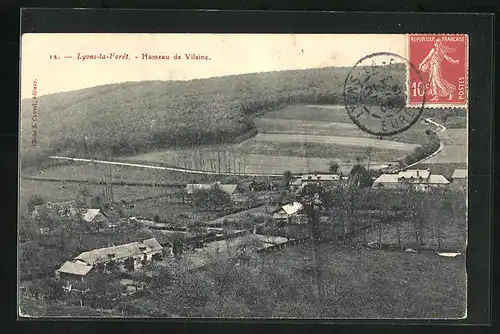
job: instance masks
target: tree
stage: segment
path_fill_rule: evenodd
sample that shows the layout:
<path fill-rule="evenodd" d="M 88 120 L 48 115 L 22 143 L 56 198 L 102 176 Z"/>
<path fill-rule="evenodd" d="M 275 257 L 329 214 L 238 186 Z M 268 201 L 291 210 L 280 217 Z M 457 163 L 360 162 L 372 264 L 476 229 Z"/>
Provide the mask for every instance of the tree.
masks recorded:
<path fill-rule="evenodd" d="M 373 150 L 374 149 L 370 146 L 365 149 L 365 154 L 367 158 L 367 168 L 368 172 L 370 170 L 370 166 Z"/>
<path fill-rule="evenodd" d="M 287 170 L 283 173 L 282 179 L 283 185 L 283 189 L 284 189 L 288 190 L 289 188 L 290 183 L 292 179 L 292 175 L 291 171 Z"/>
<path fill-rule="evenodd" d="M 356 163 L 352 168 L 349 175 L 352 176 L 358 176 L 362 174 L 366 171 L 365 167 L 358 163 Z M 359 159 L 358 157 L 357 160 Z"/>
<path fill-rule="evenodd" d="M 355 183 L 359 188 L 364 188 L 371 187 L 373 183 L 372 173 L 368 171 L 365 167 L 359 164 L 355 164 L 357 165 L 354 165 L 350 172 L 351 182 Z"/>
<path fill-rule="evenodd" d="M 319 214 L 323 203 L 321 197 L 324 192 L 321 186 L 311 184 L 313 185 L 308 184 L 303 189 L 301 193 L 301 202 L 308 217 L 308 223 L 310 231 L 310 235 L 312 255 L 313 275 L 313 293 L 316 303 L 320 304 L 322 299 L 321 276 L 321 262 L 319 257 L 318 242 L 320 238 L 319 231 Z"/>
<path fill-rule="evenodd" d="M 82 204 L 89 205 L 92 197 L 92 193 L 91 193 L 86 185 L 80 185 L 78 190 L 77 197 L 80 203 Z"/>
<path fill-rule="evenodd" d="M 403 203 L 409 219 L 414 228 L 414 232 L 416 244 L 420 246 L 424 244 L 423 237 L 424 223 L 426 219 L 426 208 L 428 205 L 428 196 L 422 196 L 423 194 L 415 191 L 413 187 L 409 186 L 405 194 L 405 199 L 404 197 Z"/>
<path fill-rule="evenodd" d="M 27 203 L 28 208 L 29 212 L 32 212 L 34 210 L 35 206 L 44 204 L 45 202 L 43 198 L 39 195 L 32 195 L 29 199 Z"/>
<path fill-rule="evenodd" d="M 226 192 L 222 190 L 216 185 L 211 188 L 207 190 L 203 189 L 198 190 L 194 192 L 193 197 L 193 204 L 197 207 L 202 210 L 214 210 L 221 207 L 226 207 L 231 203 L 231 199 L 230 195 Z"/>
<path fill-rule="evenodd" d="M 339 164 L 334 161 L 330 161 L 332 162 L 329 162 L 329 171 L 331 174 L 335 174 L 338 173 L 339 169 Z"/>
<path fill-rule="evenodd" d="M 172 242 L 172 249 L 173 255 L 176 257 L 180 257 L 178 256 L 182 255 L 184 248 L 184 241 L 181 236 L 177 235 L 179 234 L 174 234 Z"/>
<path fill-rule="evenodd" d="M 128 270 L 129 271 L 134 271 L 135 267 L 134 266 L 134 262 L 135 262 L 133 257 L 128 257 L 128 258 L 124 260 L 124 268 Z"/>
<path fill-rule="evenodd" d="M 40 233 L 38 228 L 36 224 L 32 219 L 28 219 L 24 216 L 20 216 L 19 227 L 19 236 L 21 241 L 38 241 L 40 236 Z"/>
<path fill-rule="evenodd" d="M 102 208 L 104 201 L 100 195 L 92 197 L 91 201 L 91 206 L 94 208 Z"/>
<path fill-rule="evenodd" d="M 188 226 L 188 231 L 196 236 L 200 236 L 206 233 L 206 229 L 200 221 L 196 221 Z"/>

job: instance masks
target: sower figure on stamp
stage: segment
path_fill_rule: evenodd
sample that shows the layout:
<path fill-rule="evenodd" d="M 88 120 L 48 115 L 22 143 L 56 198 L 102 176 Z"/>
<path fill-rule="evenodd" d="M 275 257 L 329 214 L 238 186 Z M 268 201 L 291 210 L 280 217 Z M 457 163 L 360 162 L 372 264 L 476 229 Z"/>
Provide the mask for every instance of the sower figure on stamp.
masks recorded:
<path fill-rule="evenodd" d="M 419 65 L 418 69 L 423 72 L 429 72 L 430 91 L 428 92 L 434 97 L 429 101 L 435 101 L 442 97 L 449 96 L 449 100 L 451 100 L 456 89 L 456 86 L 444 79 L 442 72 L 442 62 L 446 60 L 454 64 L 458 64 L 460 62 L 447 55 L 456 50 L 444 45 L 439 37 L 434 43 L 434 48 L 431 49 L 429 53 Z"/>

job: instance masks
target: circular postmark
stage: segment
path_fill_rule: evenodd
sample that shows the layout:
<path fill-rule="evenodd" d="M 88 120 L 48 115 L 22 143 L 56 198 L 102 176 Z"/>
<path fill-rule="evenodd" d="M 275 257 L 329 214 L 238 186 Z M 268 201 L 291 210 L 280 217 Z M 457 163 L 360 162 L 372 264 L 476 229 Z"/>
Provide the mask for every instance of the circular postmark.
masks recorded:
<path fill-rule="evenodd" d="M 422 78 L 416 67 L 411 64 L 408 60 L 396 54 L 384 52 L 380 52 L 363 57 L 351 69 L 345 81 L 344 88 L 344 101 L 349 117 L 358 127 L 364 131 L 377 136 L 389 136 L 406 131 L 419 120 L 424 107 L 425 99 L 420 107 L 409 108 L 406 104 L 407 98 L 407 93 L 406 71 L 414 71 L 418 77 Z"/>

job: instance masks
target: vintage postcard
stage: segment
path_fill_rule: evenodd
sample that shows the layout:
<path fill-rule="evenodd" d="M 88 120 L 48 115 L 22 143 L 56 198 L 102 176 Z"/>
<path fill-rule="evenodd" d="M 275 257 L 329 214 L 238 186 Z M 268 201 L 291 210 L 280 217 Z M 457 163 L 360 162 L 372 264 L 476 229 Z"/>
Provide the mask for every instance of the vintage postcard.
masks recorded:
<path fill-rule="evenodd" d="M 464 319 L 467 315 L 467 276 L 466 269 L 468 161 L 468 35 L 458 34 L 23 34 L 21 58 L 19 251 L 18 257 L 20 317 L 96 317 L 368 319 Z"/>

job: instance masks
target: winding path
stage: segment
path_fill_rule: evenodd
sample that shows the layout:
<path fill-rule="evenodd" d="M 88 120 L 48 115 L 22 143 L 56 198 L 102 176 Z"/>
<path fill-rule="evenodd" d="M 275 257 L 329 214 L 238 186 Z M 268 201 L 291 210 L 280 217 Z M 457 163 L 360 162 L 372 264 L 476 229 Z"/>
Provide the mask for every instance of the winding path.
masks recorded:
<path fill-rule="evenodd" d="M 436 133 L 440 138 L 440 145 L 438 149 L 434 152 L 428 156 L 424 158 L 401 169 L 402 170 L 404 170 L 412 167 L 421 163 L 425 162 L 441 153 L 445 146 L 441 138 L 442 137 L 438 135 L 448 129 L 444 126 L 436 122 L 429 118 L 426 118 L 425 121 L 435 126 L 439 129 Z"/>

